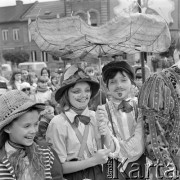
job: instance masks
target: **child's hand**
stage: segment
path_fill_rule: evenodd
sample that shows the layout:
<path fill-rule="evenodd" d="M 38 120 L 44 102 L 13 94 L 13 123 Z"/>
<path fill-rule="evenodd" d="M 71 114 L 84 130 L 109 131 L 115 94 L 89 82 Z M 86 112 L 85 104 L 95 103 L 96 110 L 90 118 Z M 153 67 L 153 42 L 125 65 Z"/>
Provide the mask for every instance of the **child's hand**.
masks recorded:
<path fill-rule="evenodd" d="M 102 121 L 107 123 L 108 121 L 108 116 L 104 106 L 100 105 L 97 107 L 96 116 L 96 118 L 98 122 L 102 122 Z"/>
<path fill-rule="evenodd" d="M 101 135 L 107 135 L 109 133 L 108 130 L 107 126 L 107 122 L 101 121 L 98 123 L 99 129 L 100 136 Z"/>
<path fill-rule="evenodd" d="M 110 149 L 101 149 L 99 150 L 95 153 L 93 157 L 92 157 L 96 165 L 101 164 L 103 164 L 107 162 L 108 161 L 108 157 L 111 151 Z"/>

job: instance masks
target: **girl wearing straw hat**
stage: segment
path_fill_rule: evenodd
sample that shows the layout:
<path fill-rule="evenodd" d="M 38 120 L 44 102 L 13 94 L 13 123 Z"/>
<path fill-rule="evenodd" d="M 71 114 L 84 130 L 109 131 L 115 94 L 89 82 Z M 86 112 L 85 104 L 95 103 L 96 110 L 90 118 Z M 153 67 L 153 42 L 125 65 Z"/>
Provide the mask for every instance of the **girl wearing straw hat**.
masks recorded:
<path fill-rule="evenodd" d="M 95 112 L 88 109 L 88 104 L 90 99 L 95 96 L 99 89 L 99 83 L 91 77 L 86 74 L 82 69 L 74 65 L 67 69 L 64 73 L 62 77 L 62 86 L 56 91 L 55 98 L 60 105 L 62 109 L 62 113 L 54 117 L 51 121 L 49 125 L 47 130 L 46 137 L 48 142 L 52 143 L 53 147 L 56 151 L 62 163 L 64 176 L 68 180 L 83 180 L 87 179 L 96 180 L 104 180 L 104 176 L 102 170 L 101 164 L 107 163 L 108 156 L 112 155 L 110 152 L 118 151 L 118 144 L 115 138 L 113 137 L 104 121 L 97 123 L 95 116 Z M 101 135 L 104 135 L 104 141 L 107 149 L 101 149 Z"/>
<path fill-rule="evenodd" d="M 10 91 L 0 96 L 0 102 L 1 106 L 0 111 L 0 179 L 7 180 L 51 180 L 49 179 L 63 180 L 61 168 L 61 164 L 55 151 L 51 149 L 47 146 L 39 145 L 33 141 L 36 134 L 38 128 L 38 124 L 39 112 L 44 109 L 44 104 L 33 102 L 24 92 L 17 90 L 10 90 Z"/>

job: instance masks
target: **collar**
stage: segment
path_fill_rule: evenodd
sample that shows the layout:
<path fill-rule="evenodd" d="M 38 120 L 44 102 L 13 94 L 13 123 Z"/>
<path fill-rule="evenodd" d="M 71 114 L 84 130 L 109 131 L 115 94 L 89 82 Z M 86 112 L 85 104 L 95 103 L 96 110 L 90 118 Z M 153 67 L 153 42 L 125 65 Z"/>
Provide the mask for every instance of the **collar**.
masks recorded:
<path fill-rule="evenodd" d="M 5 144 L 5 150 L 8 158 L 12 153 L 13 153 L 17 151 L 17 149 L 16 149 L 9 144 L 7 140 Z"/>
<path fill-rule="evenodd" d="M 76 112 L 71 109 L 67 111 L 65 111 L 65 115 L 66 115 L 72 124 L 74 121 L 75 116 L 78 115 Z M 90 117 L 90 112 L 88 106 L 82 113 L 81 115 L 84 115 Z"/>
<path fill-rule="evenodd" d="M 10 156 L 10 155 L 16 151 L 15 147 L 14 149 L 6 140 L 6 142 L 2 149 L 0 149 L 0 162 L 2 162 L 4 158 L 6 158 Z"/>

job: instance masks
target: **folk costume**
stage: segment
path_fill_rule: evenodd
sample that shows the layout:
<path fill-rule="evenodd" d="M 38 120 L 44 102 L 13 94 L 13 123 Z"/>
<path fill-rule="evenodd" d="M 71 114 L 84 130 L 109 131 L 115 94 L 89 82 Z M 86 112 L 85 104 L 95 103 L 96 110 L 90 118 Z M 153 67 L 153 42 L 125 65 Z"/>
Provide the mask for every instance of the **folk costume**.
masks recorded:
<path fill-rule="evenodd" d="M 133 100 L 130 96 L 119 103 L 112 98 L 106 103 L 105 107 L 108 117 L 108 124 L 112 132 L 117 138 L 120 146 L 120 150 L 117 158 L 118 162 L 117 161 L 118 170 L 114 175 L 119 179 L 134 179 L 136 176 L 136 179 L 143 179 L 143 175 L 145 174 L 145 167 L 146 159 L 143 153 L 144 151 L 144 147 L 143 128 L 141 112 L 139 110 L 137 106 L 137 101 Z M 123 61 L 117 61 L 115 62 L 111 62 L 104 66 L 102 70 L 103 75 L 103 79 L 106 85 L 108 86 L 109 77 L 112 72 L 126 72 L 128 76 L 132 83 L 134 83 L 134 72 L 131 66 L 127 62 Z M 140 165 L 138 168 L 132 165 L 136 163 Z M 134 169 L 140 169 L 134 173 L 135 174 L 131 173 Z"/>
<path fill-rule="evenodd" d="M 154 74 L 146 80 L 139 95 L 139 106 L 142 110 L 142 113 L 144 118 L 145 140 L 146 154 L 149 159 L 149 164 L 155 168 L 151 168 L 150 174 L 152 179 L 157 179 L 159 176 L 162 179 L 170 179 L 178 177 L 177 170 L 180 171 L 180 147 L 179 130 L 180 112 L 179 108 L 180 104 L 179 97 L 180 99 L 180 69 L 176 66 L 175 66 L 165 69 L 160 72 Z M 155 171 L 160 164 L 161 167 L 159 168 L 158 175 Z M 168 171 L 172 171 L 168 173 Z"/>

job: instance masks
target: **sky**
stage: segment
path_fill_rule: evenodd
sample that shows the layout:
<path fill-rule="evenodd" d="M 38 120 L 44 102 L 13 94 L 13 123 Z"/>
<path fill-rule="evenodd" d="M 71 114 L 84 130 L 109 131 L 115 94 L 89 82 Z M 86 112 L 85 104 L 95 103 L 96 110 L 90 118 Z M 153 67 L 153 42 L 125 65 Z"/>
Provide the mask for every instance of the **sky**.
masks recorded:
<path fill-rule="evenodd" d="M 0 0 L 0 7 L 8 6 L 12 6 L 16 4 L 16 0 Z M 36 0 L 20 0 L 23 1 L 24 4 L 33 3 L 34 2 L 38 0 Z M 39 0 L 37 1 L 41 2 L 52 1 L 57 1 L 55 0 Z"/>

